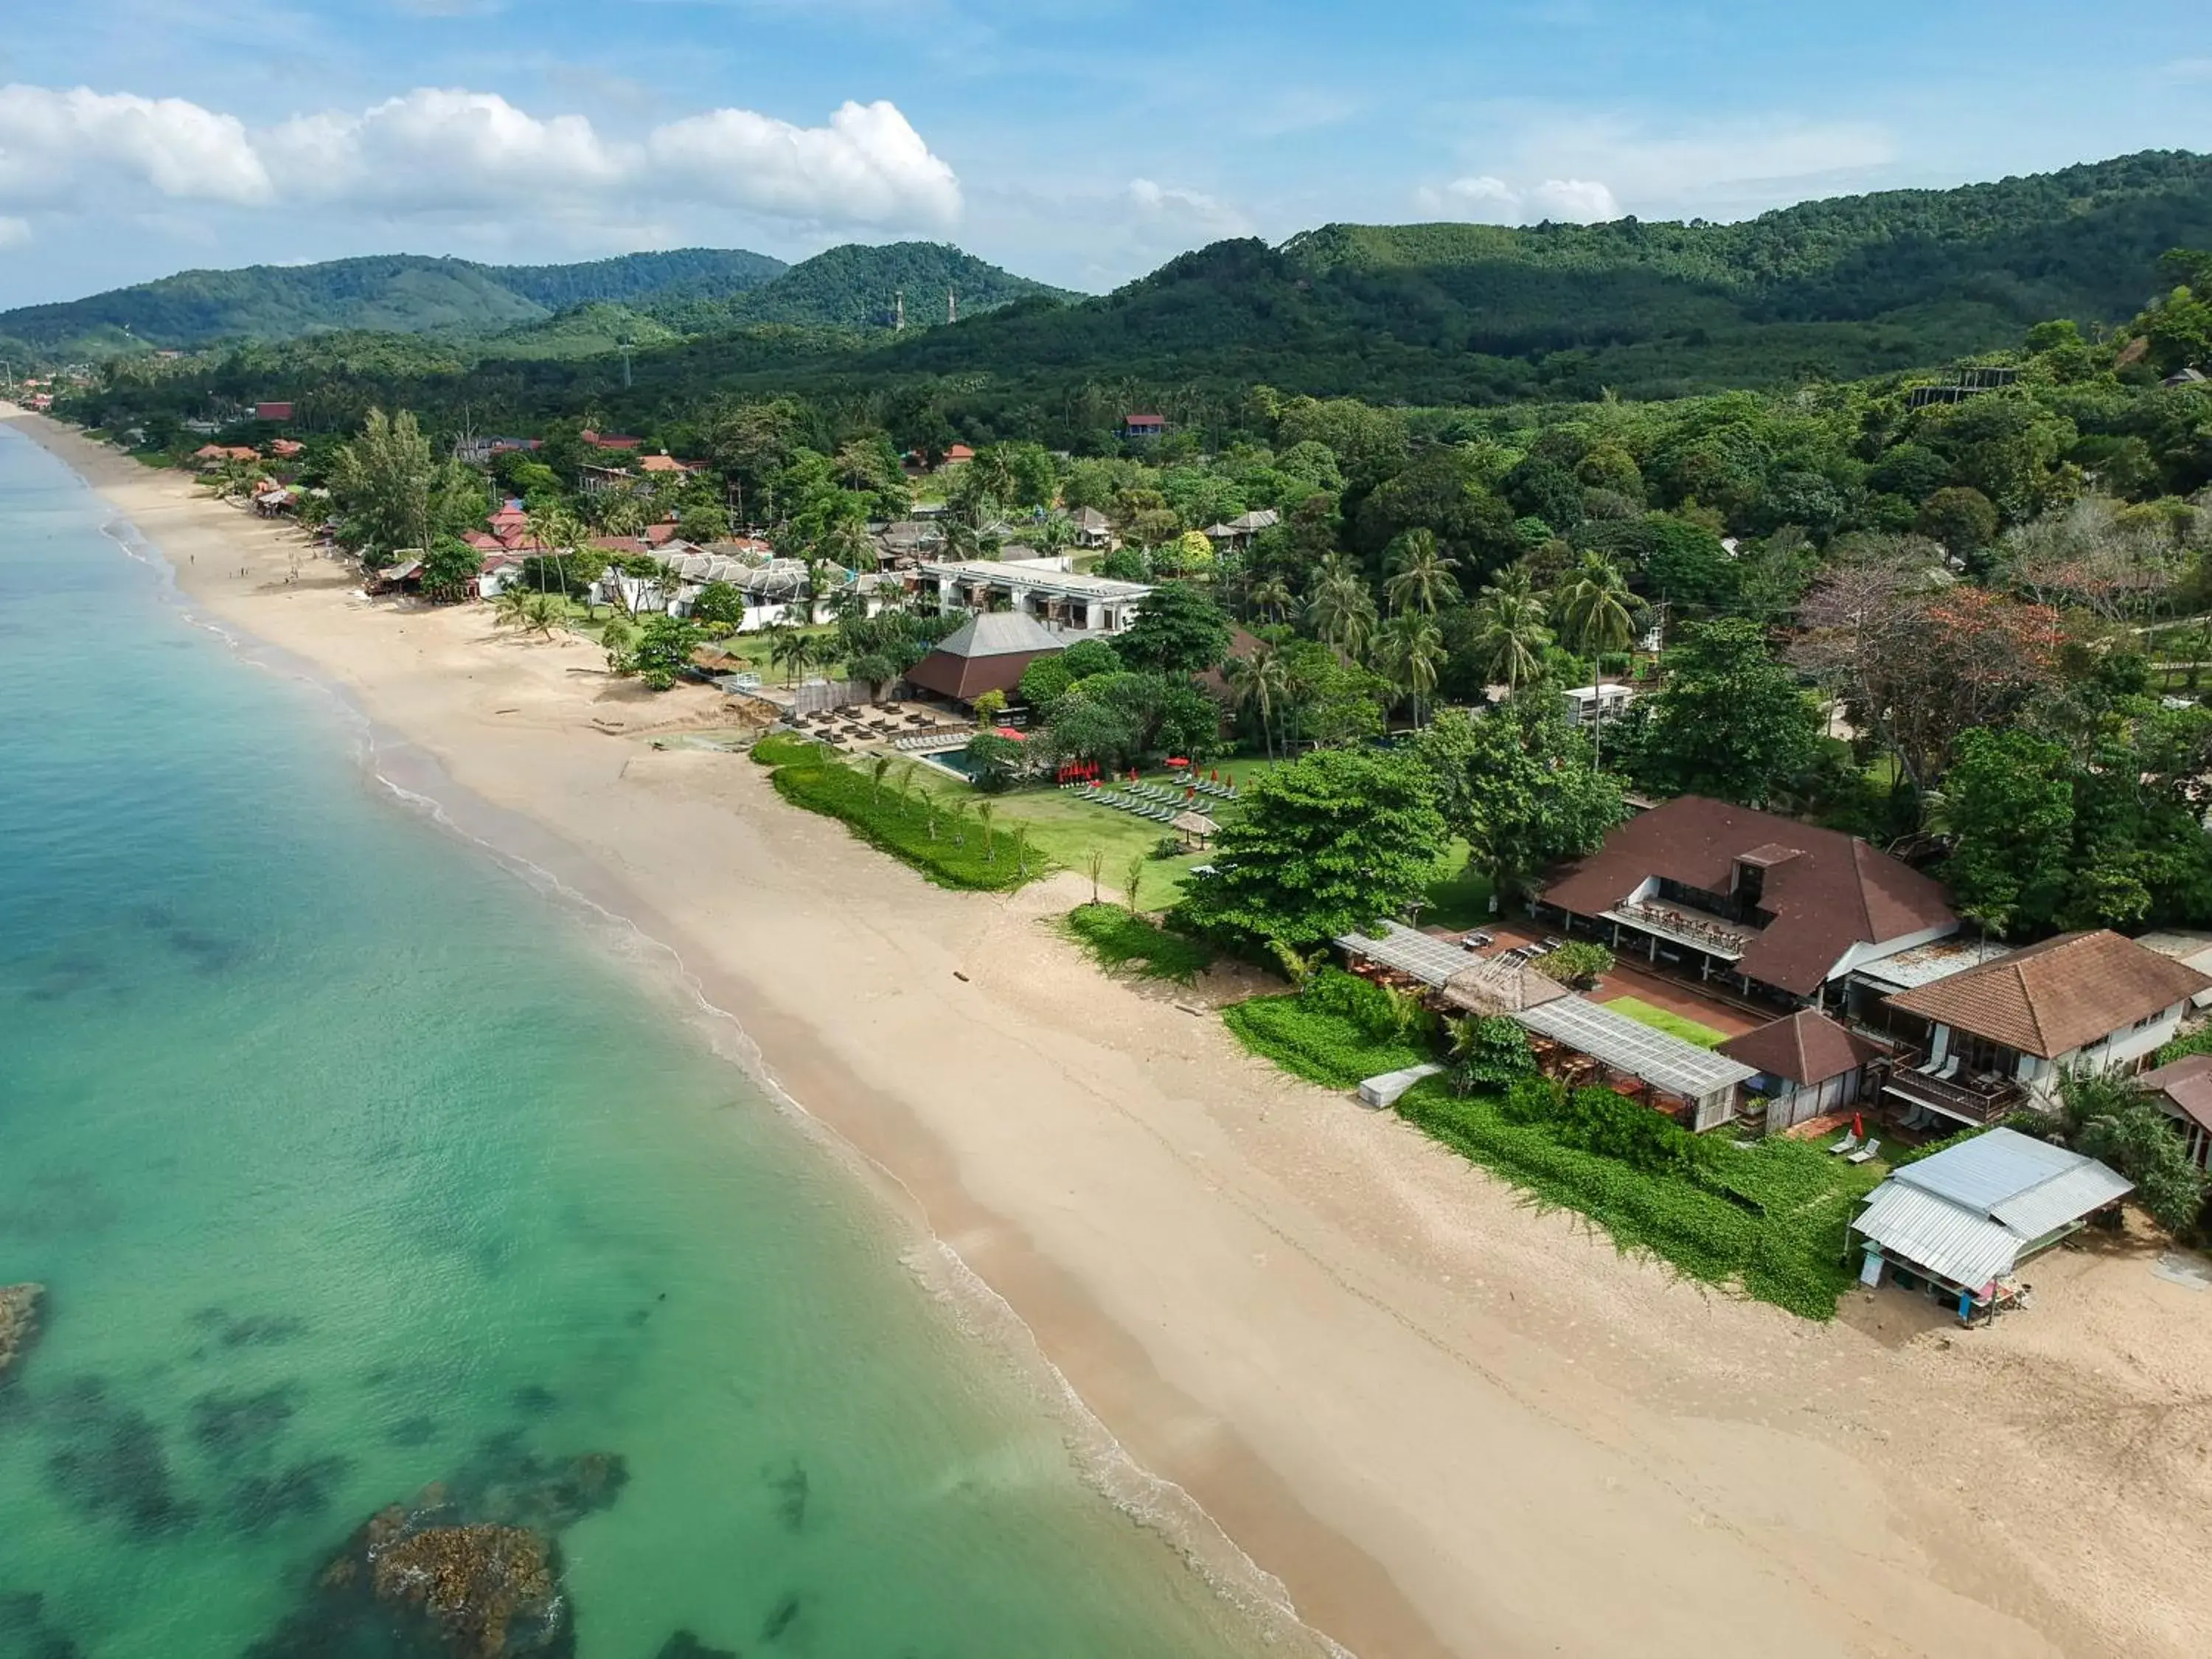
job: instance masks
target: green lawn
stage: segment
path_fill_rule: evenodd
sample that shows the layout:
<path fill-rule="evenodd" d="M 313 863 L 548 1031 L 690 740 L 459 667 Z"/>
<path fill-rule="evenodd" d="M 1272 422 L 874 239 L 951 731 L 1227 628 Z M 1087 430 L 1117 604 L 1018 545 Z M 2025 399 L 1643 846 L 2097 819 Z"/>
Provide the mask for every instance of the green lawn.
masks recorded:
<path fill-rule="evenodd" d="M 1631 996 L 1608 1000 L 1601 1006 L 1626 1018 L 1705 1048 L 1712 1048 L 1728 1040 L 1727 1034 Z"/>
<path fill-rule="evenodd" d="M 1468 843 L 1455 840 L 1439 863 L 1437 877 L 1425 890 L 1426 905 L 1419 915 L 1423 926 L 1437 925 L 1459 929 L 1480 927 L 1492 919 L 1489 903 L 1493 886 L 1487 874 L 1470 861 Z"/>

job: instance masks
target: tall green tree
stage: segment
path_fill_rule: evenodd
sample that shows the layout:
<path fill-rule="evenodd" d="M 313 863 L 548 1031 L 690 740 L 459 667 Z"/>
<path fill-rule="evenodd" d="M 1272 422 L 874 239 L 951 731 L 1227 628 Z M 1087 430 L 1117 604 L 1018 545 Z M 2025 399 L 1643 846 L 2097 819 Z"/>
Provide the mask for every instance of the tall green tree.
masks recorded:
<path fill-rule="evenodd" d="M 1326 562 L 1317 574 L 1310 609 L 1310 619 L 1318 636 L 1356 661 L 1364 658 L 1373 639 L 1377 614 L 1373 599 L 1365 583 L 1348 562 L 1337 558 Z"/>
<path fill-rule="evenodd" d="M 411 410 L 403 410 L 392 416 L 374 407 L 368 411 L 361 434 L 338 449 L 331 465 L 329 486 L 345 544 L 367 556 L 386 554 L 403 548 L 428 549 L 437 536 L 462 534 L 481 520 L 486 501 L 480 477 L 455 462 L 438 460 Z"/>
<path fill-rule="evenodd" d="M 1116 653 L 1133 667 L 1186 677 L 1217 665 L 1227 656 L 1231 638 L 1229 620 L 1206 593 L 1187 583 L 1172 582 L 1160 585 L 1139 602 L 1134 622 L 1114 642 Z"/>
<path fill-rule="evenodd" d="M 1774 802 L 1812 769 L 1819 756 L 1820 715 L 1792 673 L 1774 659 L 1758 626 L 1739 618 L 1690 624 L 1668 657 L 1665 684 L 1644 706 L 1632 769 L 1641 782 L 1662 793 L 1700 793 L 1757 807 Z"/>
<path fill-rule="evenodd" d="M 1412 700 L 1415 728 L 1422 725 L 1425 702 L 1434 694 L 1445 659 L 1442 633 L 1431 617 L 1417 611 L 1405 611 L 1386 621 L 1378 632 L 1376 652 L 1376 664 L 1388 680 Z"/>
<path fill-rule="evenodd" d="M 1976 729 L 1962 735 L 1943 790 L 1943 813 L 1954 845 L 1943 876 L 1960 912 L 2001 936 L 2048 931 L 2074 885 L 2075 820 L 2073 761 L 2063 746 L 2025 731 Z"/>
<path fill-rule="evenodd" d="M 1437 781 L 1438 803 L 1450 831 L 1469 842 L 1471 857 L 1491 873 L 1500 897 L 1525 893 L 1551 866 L 1595 851 L 1608 830 L 1628 815 L 1620 780 L 1597 767 L 1589 738 L 1570 723 L 1559 700 L 1540 686 L 1482 714 L 1446 709 L 1421 735 L 1417 751 Z"/>
<path fill-rule="evenodd" d="M 1215 874 L 1190 884 L 1180 908 L 1186 921 L 1207 933 L 1255 945 L 1273 941 L 1299 949 L 1363 927 L 1403 909 L 1425 890 L 1446 845 L 1446 826 L 1433 801 L 1435 783 L 1428 767 L 1411 755 L 1353 750 L 1321 750 L 1267 774 L 1249 787 L 1242 815 L 1223 828 L 1216 844 Z"/>

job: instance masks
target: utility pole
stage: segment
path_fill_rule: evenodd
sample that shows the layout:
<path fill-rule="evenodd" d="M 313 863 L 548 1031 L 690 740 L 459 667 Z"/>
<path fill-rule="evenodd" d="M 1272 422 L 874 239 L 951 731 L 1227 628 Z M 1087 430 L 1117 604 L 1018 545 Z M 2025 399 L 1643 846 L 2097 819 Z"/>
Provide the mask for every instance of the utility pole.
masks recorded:
<path fill-rule="evenodd" d="M 948 287 L 948 324 L 957 322 L 957 289 Z"/>
<path fill-rule="evenodd" d="M 905 325 L 905 317 L 902 289 L 896 291 L 895 301 L 895 332 L 902 332 Z"/>
<path fill-rule="evenodd" d="M 626 343 L 621 347 L 623 369 L 623 383 L 626 390 L 633 386 L 632 366 L 632 356 L 633 347 Z"/>

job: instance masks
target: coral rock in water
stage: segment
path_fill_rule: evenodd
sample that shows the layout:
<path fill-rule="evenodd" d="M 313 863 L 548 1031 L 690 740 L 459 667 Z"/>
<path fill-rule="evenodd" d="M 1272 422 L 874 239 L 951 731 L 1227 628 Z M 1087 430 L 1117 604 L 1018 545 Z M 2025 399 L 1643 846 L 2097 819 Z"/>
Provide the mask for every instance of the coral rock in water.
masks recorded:
<path fill-rule="evenodd" d="M 429 1528 L 371 1552 L 373 1590 L 380 1601 L 420 1611 L 438 1628 L 453 1653 L 467 1656 L 496 1656 L 507 1653 L 510 1628 L 526 1623 L 536 1636 L 557 1624 L 557 1584 L 547 1541 L 525 1528 L 486 1524 Z M 543 1645 L 533 1639 L 526 1651 Z"/>
<path fill-rule="evenodd" d="M 45 1291 L 41 1285 L 27 1283 L 0 1287 L 0 1380 L 4 1380 L 19 1358 L 27 1351 L 38 1331 L 37 1310 Z"/>

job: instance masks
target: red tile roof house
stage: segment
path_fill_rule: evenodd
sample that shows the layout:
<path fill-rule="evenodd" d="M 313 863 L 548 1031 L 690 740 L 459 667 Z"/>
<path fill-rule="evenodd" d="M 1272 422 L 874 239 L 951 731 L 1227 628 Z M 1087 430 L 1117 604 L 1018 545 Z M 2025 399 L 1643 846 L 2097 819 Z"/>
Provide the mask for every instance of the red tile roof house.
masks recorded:
<path fill-rule="evenodd" d="M 1893 1073 L 1884 1090 L 1909 1113 L 1950 1125 L 1987 1123 L 2024 1103 L 2050 1104 L 2067 1072 L 2133 1073 L 2174 1036 L 2192 1000 L 2212 988 L 2212 977 L 2106 929 L 2063 934 L 1887 999 L 1897 1025 L 1920 1037 L 1918 1049 Z"/>
<path fill-rule="evenodd" d="M 1717 1052 L 1753 1068 L 1760 1074 L 1748 1085 L 1750 1091 L 1766 1097 L 1765 1131 L 1773 1134 L 1817 1116 L 1857 1103 L 1866 1093 L 1873 1062 L 1888 1057 L 1888 1048 L 1849 1030 L 1813 1009 L 1805 1009 L 1717 1045 Z"/>
<path fill-rule="evenodd" d="M 256 420 L 279 423 L 290 422 L 294 417 L 294 404 L 290 401 L 264 401 L 255 404 L 252 415 Z"/>
<path fill-rule="evenodd" d="M 634 451 L 642 447 L 643 438 L 637 436 L 613 434 L 604 434 L 586 428 L 580 434 L 581 442 L 587 447 L 608 451 Z"/>
<path fill-rule="evenodd" d="M 1567 870 L 1542 891 L 1533 908 L 1540 920 L 1557 916 L 1570 930 L 1592 933 L 1625 956 L 1635 956 L 1787 1007 L 1841 1001 L 1841 981 L 1856 968 L 1954 933 L 1961 926 L 1938 884 L 1854 836 L 1706 798 L 1685 795 L 1618 825 L 1599 851 Z"/>

